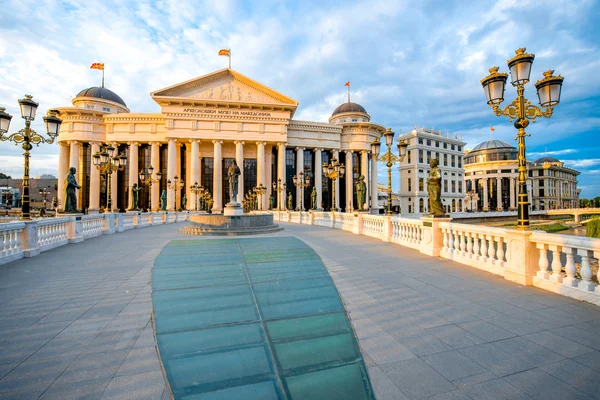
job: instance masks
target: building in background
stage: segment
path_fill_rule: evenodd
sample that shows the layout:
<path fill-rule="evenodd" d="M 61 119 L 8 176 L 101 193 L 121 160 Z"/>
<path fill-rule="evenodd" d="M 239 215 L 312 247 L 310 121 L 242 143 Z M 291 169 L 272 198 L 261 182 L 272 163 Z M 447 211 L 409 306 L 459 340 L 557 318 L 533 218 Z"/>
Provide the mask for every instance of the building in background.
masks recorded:
<path fill-rule="evenodd" d="M 580 191 L 577 187 L 577 177 L 580 172 L 568 167 L 564 167 L 564 163 L 555 158 L 546 156 L 535 161 L 529 166 L 528 177 L 531 182 L 532 194 L 532 199 L 531 203 L 534 210 L 578 208 Z"/>
<path fill-rule="evenodd" d="M 423 128 L 416 128 L 409 132 L 399 135 L 398 140 L 408 140 L 407 155 L 398 168 L 400 172 L 400 205 L 402 213 L 428 213 L 428 202 L 427 181 L 429 174 L 431 158 L 437 158 L 442 175 L 442 202 L 447 212 L 459 212 L 464 210 L 465 206 L 463 160 L 465 143 L 455 135 L 445 134 L 441 131 Z"/>
<path fill-rule="evenodd" d="M 53 208 L 52 203 L 53 199 L 57 197 L 58 179 L 50 175 L 53 178 L 30 178 L 30 205 L 32 209 L 38 209 L 43 207 L 43 197 L 40 193 L 40 191 L 45 189 L 48 193 L 46 196 L 47 201 L 46 208 L 49 209 Z M 13 192 L 11 204 L 11 208 L 21 208 L 21 197 L 22 179 L 8 179 L 8 186 Z M 2 205 L 6 205 L 5 197 L 4 195 Z M 1 181 L 4 183 L 5 179 Z"/>

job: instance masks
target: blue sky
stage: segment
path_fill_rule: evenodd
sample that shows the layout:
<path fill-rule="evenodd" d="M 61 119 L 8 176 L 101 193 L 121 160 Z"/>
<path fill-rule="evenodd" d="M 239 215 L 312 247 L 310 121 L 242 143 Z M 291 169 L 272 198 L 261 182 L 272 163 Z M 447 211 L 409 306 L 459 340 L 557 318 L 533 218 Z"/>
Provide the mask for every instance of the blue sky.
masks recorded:
<path fill-rule="evenodd" d="M 158 112 L 149 92 L 225 67 L 227 59 L 216 55 L 220 48 L 232 48 L 232 68 L 301 102 L 296 119 L 326 121 L 335 107 L 346 100 L 345 81 L 352 82 L 352 99 L 364 106 L 375 121 L 398 132 L 424 126 L 462 135 L 469 149 L 489 137 L 490 125 L 495 126 L 494 138 L 514 143 L 515 130 L 508 119 L 495 117 L 485 103 L 480 81 L 494 64 L 507 73 L 506 62 L 520 46 L 537 55 L 531 72 L 534 83 L 548 68 L 565 77 L 561 102 L 551 119 L 542 119 L 528 127 L 528 159 L 536 158 L 547 152 L 582 172 L 579 179 L 583 197 L 600 196 L 600 144 L 598 137 L 600 122 L 600 79 L 600 35 L 594 18 L 600 15 L 600 2 L 587 0 L 507 1 L 397 1 L 391 0 L 337 1 L 170 1 L 47 1 L 5 0 L 0 21 L 0 102 L 14 117 L 11 131 L 23 128 L 16 101 L 27 92 L 40 102 L 40 115 L 51 107 L 67 105 L 81 89 L 100 84 L 100 72 L 88 69 L 92 62 L 106 63 L 106 86 L 120 95 L 134 112 Z M 44 145 L 33 150 L 32 175 L 57 172 L 57 145 Z M 22 176 L 21 150 L 10 143 L 0 143 L 0 170 L 15 176 Z M 525 95 L 536 104 L 535 88 L 529 84 Z M 517 94 L 513 88 L 507 86 L 507 103 Z M 40 131 L 44 131 L 39 117 L 34 126 Z"/>

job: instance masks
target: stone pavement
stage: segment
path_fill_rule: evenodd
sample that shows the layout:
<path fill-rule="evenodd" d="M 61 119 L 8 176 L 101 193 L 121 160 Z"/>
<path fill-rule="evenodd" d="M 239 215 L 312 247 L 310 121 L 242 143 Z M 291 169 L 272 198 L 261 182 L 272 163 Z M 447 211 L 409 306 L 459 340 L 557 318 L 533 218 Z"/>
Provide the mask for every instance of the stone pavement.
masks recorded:
<path fill-rule="evenodd" d="M 358 337 L 378 399 L 587 399 L 600 397 L 600 308 L 530 287 L 522 287 L 488 273 L 446 260 L 426 256 L 407 248 L 338 230 L 304 225 L 282 224 L 286 230 L 275 235 L 296 235 L 321 255 L 345 302 Z M 0 399 L 74 399 L 155 399 L 168 398 L 155 349 L 150 317 L 150 275 L 154 259 L 169 240 L 183 237 L 177 231 L 183 224 L 170 224 L 105 236 L 48 251 L 34 258 L 18 260 L 0 267 Z"/>

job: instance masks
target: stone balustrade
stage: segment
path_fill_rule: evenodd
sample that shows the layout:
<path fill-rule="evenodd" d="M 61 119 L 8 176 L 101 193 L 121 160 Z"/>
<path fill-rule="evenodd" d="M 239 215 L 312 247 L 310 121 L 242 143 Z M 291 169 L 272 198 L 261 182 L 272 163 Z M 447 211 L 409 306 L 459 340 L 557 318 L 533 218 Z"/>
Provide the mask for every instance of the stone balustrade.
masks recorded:
<path fill-rule="evenodd" d="M 76 243 L 101 235 L 124 231 L 128 229 L 139 228 L 167 223 L 182 222 L 189 219 L 190 212 L 167 213 L 163 212 L 155 212 L 151 213 L 112 213 L 77 216 L 73 215 L 56 218 L 35 219 L 30 221 L 13 221 L 0 224 L 0 265 L 24 257 L 33 257 L 44 251 L 71 243 Z"/>
<path fill-rule="evenodd" d="M 596 283 L 600 278 L 600 271 L 596 269 L 600 255 L 600 239 L 546 233 L 541 231 L 526 231 L 451 222 L 451 218 L 412 218 L 380 216 L 361 213 L 313 212 L 300 212 L 274 211 L 274 221 L 302 223 L 340 229 L 408 247 L 418 250 L 422 253 L 448 259 L 502 276 L 506 279 L 524 285 L 531 285 L 578 299 L 600 305 L 600 286 Z"/>

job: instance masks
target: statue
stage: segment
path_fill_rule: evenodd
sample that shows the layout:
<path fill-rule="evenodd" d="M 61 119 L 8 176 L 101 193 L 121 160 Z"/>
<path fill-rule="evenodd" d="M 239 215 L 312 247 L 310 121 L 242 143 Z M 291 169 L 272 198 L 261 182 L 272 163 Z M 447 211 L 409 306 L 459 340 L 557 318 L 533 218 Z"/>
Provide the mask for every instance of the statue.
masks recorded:
<path fill-rule="evenodd" d="M 288 192 L 287 207 L 288 210 L 293 210 L 293 201 L 291 192 Z"/>
<path fill-rule="evenodd" d="M 185 193 L 182 198 L 182 201 L 181 206 L 184 211 L 186 210 L 187 202 L 187 198 Z"/>
<path fill-rule="evenodd" d="M 445 215 L 444 209 L 441 200 L 441 182 L 442 178 L 440 168 L 438 167 L 439 163 L 437 159 L 433 158 L 430 161 L 430 165 L 431 169 L 429 173 L 429 177 L 427 181 L 428 188 L 429 204 L 429 215 L 435 217 L 441 217 Z"/>
<path fill-rule="evenodd" d="M 80 189 L 82 187 L 77 184 L 76 177 L 75 178 L 76 169 L 75 167 L 71 167 L 65 181 L 65 193 L 66 191 L 65 199 L 65 203 L 64 212 L 77 212 L 77 206 L 76 189 Z"/>
<path fill-rule="evenodd" d="M 237 203 L 238 185 L 238 180 L 241 173 L 240 169 L 237 165 L 236 160 L 233 160 L 228 170 L 229 189 L 230 197 L 230 203 Z"/>
<path fill-rule="evenodd" d="M 162 211 L 166 211 L 167 201 L 167 196 L 166 189 L 162 191 L 160 199 L 160 208 Z"/>
<path fill-rule="evenodd" d="M 275 207 L 275 199 L 273 195 L 270 195 L 269 201 L 270 205 L 270 209 L 274 209 Z"/>
<path fill-rule="evenodd" d="M 317 208 L 317 194 L 316 187 L 313 186 L 313 189 L 311 193 L 311 208 L 312 210 L 316 210 Z"/>
<path fill-rule="evenodd" d="M 357 199 L 358 206 L 359 210 L 363 210 L 365 209 L 366 197 L 366 185 L 364 181 L 365 178 L 363 174 L 359 178 L 358 182 L 356 183 L 355 188 Z"/>
<path fill-rule="evenodd" d="M 132 190 L 132 206 L 131 210 L 139 210 L 138 206 L 139 198 L 139 193 L 142 189 L 142 187 L 138 187 L 137 183 L 133 183 L 131 190 Z"/>

